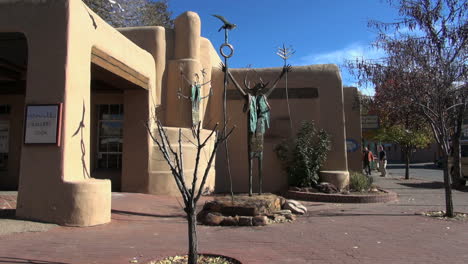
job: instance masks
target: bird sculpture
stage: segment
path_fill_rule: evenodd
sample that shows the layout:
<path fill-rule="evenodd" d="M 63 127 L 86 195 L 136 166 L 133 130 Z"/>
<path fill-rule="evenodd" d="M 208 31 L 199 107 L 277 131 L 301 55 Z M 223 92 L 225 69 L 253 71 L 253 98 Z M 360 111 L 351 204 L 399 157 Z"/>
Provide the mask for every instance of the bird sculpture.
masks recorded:
<path fill-rule="evenodd" d="M 213 15 L 215 17 L 221 20 L 224 24 L 218 31 L 218 32 L 222 30 L 222 29 L 231 30 L 236 28 L 238 26 L 235 24 L 233 24 L 226 20 L 223 16 L 219 15 L 215 15 L 217 14 Z"/>

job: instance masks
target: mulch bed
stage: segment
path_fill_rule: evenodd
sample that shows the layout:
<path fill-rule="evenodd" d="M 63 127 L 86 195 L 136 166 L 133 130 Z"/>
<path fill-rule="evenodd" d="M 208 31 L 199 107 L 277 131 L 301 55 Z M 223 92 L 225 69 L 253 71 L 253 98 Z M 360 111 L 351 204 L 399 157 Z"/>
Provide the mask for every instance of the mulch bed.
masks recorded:
<path fill-rule="evenodd" d="M 455 221 L 464 221 L 468 222 L 468 213 L 454 212 L 454 217 L 452 218 L 447 217 L 445 211 L 428 211 L 426 212 L 418 212 L 414 214 L 419 215 L 426 216 L 436 218 L 440 220 Z"/>
<path fill-rule="evenodd" d="M 228 257 L 220 255 L 208 254 L 199 254 L 197 264 L 242 264 L 241 262 L 235 259 Z M 184 255 L 182 256 L 173 256 L 165 258 L 161 260 L 150 261 L 148 264 L 186 264 L 188 261 L 188 255 Z"/>

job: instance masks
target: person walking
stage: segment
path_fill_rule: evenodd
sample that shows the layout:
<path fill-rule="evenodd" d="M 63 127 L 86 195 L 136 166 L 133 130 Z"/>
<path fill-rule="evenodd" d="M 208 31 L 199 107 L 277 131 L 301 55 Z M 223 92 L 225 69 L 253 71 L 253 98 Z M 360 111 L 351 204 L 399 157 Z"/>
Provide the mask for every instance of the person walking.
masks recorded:
<path fill-rule="evenodd" d="M 382 145 L 380 145 L 379 148 L 379 166 L 381 174 L 380 176 L 383 177 L 385 177 L 387 172 L 386 173 L 387 160 L 386 153 Z"/>
<path fill-rule="evenodd" d="M 370 176 L 371 174 L 370 162 L 371 162 L 373 158 L 370 157 L 373 157 L 372 152 L 366 147 L 365 146 L 363 153 L 363 164 L 364 170 L 366 174 L 366 175 Z"/>

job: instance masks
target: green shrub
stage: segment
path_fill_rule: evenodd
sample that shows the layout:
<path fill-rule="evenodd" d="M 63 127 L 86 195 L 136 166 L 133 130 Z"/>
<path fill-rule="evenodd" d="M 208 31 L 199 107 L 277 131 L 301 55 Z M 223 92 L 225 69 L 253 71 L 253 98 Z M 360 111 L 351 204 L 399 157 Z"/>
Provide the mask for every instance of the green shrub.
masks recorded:
<path fill-rule="evenodd" d="M 372 177 L 365 176 L 364 174 L 357 172 L 352 172 L 350 176 L 350 181 L 349 188 L 353 191 L 364 192 L 368 191 L 372 187 L 373 179 Z"/>
<path fill-rule="evenodd" d="M 288 174 L 289 182 L 290 186 L 305 187 L 310 187 L 316 185 L 319 179 L 319 171 L 326 159 L 327 153 L 330 149 L 330 136 L 323 130 L 317 130 L 312 122 L 303 121 L 295 140 L 286 140 L 275 147 L 275 151 L 278 157 L 282 162 L 284 167 Z"/>

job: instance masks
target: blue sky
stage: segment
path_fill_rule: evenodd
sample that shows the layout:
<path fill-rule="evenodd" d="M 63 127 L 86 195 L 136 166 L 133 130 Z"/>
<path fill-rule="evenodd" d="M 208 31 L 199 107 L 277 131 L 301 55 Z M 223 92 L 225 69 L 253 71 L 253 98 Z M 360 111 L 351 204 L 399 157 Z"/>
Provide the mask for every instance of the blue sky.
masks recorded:
<path fill-rule="evenodd" d="M 397 10 L 389 6 L 386 1 L 376 0 L 266 0 L 262 1 L 256 0 L 170 0 L 169 5 L 174 18 L 186 11 L 193 11 L 198 13 L 202 22 L 202 36 L 210 39 L 216 48 L 223 42 L 224 36 L 222 32 L 217 32 L 222 23 L 210 15 L 215 14 L 221 14 L 238 27 L 230 33 L 230 42 L 235 46 L 235 54 L 230 60 L 231 67 L 244 67 L 250 64 L 254 67 L 282 67 L 282 60 L 275 54 L 278 47 L 284 43 L 293 47 L 296 51 L 295 55 L 289 60 L 292 65 L 302 65 L 328 63 L 334 63 L 341 66 L 344 59 L 351 59 L 357 56 L 363 56 L 367 58 L 377 58 L 382 56 L 382 52 L 374 50 L 369 46 L 375 38 L 375 32 L 367 28 L 367 20 L 374 19 L 389 22 L 394 21 L 397 17 Z M 342 73 L 344 85 L 354 85 L 355 79 L 342 67 Z"/>

